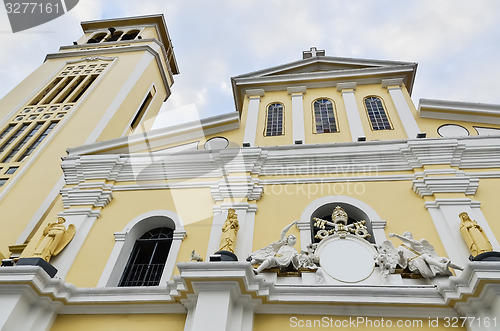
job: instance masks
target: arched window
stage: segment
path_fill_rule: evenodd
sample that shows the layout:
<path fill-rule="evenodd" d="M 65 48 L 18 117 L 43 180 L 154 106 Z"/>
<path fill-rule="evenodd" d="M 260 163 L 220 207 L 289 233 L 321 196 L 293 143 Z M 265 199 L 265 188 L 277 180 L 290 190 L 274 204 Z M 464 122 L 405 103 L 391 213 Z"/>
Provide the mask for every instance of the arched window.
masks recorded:
<path fill-rule="evenodd" d="M 106 35 L 106 33 L 95 33 L 93 37 L 88 40 L 87 43 L 98 43 L 102 41 L 102 40 Z"/>
<path fill-rule="evenodd" d="M 123 31 L 115 31 L 107 38 L 106 42 L 107 41 L 109 42 L 116 41 L 120 38 L 123 33 Z"/>
<path fill-rule="evenodd" d="M 99 280 L 97 287 L 130 286 L 150 286 L 165 285 L 170 279 L 176 263 L 181 243 L 186 234 L 182 221 L 176 213 L 165 210 L 156 210 L 138 216 L 128 223 L 122 231 L 114 233 L 115 243 L 113 250 Z"/>
<path fill-rule="evenodd" d="M 338 132 L 337 124 L 335 118 L 334 105 L 332 101 L 327 99 L 319 99 L 314 101 L 313 105 L 314 111 L 315 133 L 327 133 Z"/>
<path fill-rule="evenodd" d="M 155 286 L 159 284 L 172 243 L 173 237 L 173 229 L 162 227 L 150 230 L 137 239 L 124 271 L 122 277 L 118 286 Z"/>
<path fill-rule="evenodd" d="M 284 118 L 283 113 L 284 108 L 282 103 L 273 103 L 268 106 L 267 110 L 266 123 L 265 136 L 276 136 L 284 134 L 283 125 Z"/>
<path fill-rule="evenodd" d="M 388 130 L 392 129 L 392 127 L 385 110 L 382 102 L 381 98 L 375 96 L 371 96 L 364 99 L 364 101 L 367 113 L 373 131 L 374 130 Z"/>
<path fill-rule="evenodd" d="M 134 40 L 139 33 L 141 31 L 137 30 L 132 30 L 130 31 L 129 31 L 125 34 L 122 36 L 121 40 Z"/>

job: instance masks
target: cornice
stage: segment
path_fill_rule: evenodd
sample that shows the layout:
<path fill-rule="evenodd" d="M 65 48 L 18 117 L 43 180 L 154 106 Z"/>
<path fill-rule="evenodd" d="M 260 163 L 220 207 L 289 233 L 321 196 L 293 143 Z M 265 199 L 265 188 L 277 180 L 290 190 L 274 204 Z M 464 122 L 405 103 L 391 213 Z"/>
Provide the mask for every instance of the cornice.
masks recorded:
<path fill-rule="evenodd" d="M 500 168 L 500 138 L 491 138 L 469 137 L 465 139 L 428 138 L 415 140 L 383 142 L 357 142 L 338 144 L 280 146 L 214 150 L 197 150 L 178 152 L 160 151 L 153 154 L 143 153 L 131 154 L 71 155 L 63 159 L 62 166 L 67 184 L 76 184 L 97 179 L 116 182 L 111 190 L 203 187 L 211 189 L 217 201 L 234 194 L 258 199 L 263 185 L 335 182 L 346 182 L 400 180 L 413 181 L 414 191 L 423 196 L 440 192 L 461 192 L 467 194 L 474 194 L 478 185 L 478 178 L 496 178 L 500 175 L 499 171 L 465 172 L 465 169 Z M 412 171 L 425 165 L 448 165 L 461 169 L 452 173 L 444 173 L 428 170 L 414 174 L 401 174 L 379 173 L 395 171 Z M 241 180 L 227 175 L 233 173 L 246 173 L 267 177 L 256 179 L 251 177 Z M 118 183 L 131 181 L 136 183 L 122 186 Z M 78 190 L 86 190 L 90 189 L 79 184 Z M 178 179 L 181 181 L 165 182 L 165 179 Z M 203 178 L 214 178 L 210 181 L 201 180 Z M 297 177 L 297 175 L 309 175 L 309 177 Z M 191 180 L 200 177 L 200 181 Z M 183 183 L 182 179 L 191 179 Z"/>
<path fill-rule="evenodd" d="M 139 150 L 143 149 L 144 152 L 151 152 L 151 149 L 161 148 L 163 146 L 175 143 L 179 143 L 188 139 L 192 139 L 235 129 L 239 127 L 239 115 L 236 111 L 226 114 L 215 116 L 200 120 L 193 121 L 163 128 L 157 129 L 143 133 L 139 133 L 127 136 L 67 149 L 69 155 L 95 154 L 104 153 L 128 153 L 132 150 Z"/>
<path fill-rule="evenodd" d="M 470 121 L 491 124 L 500 124 L 500 105 L 496 104 L 475 103 L 440 100 L 424 99 L 420 99 L 419 102 L 418 111 L 421 118 L 429 118 L 449 120 Z"/>

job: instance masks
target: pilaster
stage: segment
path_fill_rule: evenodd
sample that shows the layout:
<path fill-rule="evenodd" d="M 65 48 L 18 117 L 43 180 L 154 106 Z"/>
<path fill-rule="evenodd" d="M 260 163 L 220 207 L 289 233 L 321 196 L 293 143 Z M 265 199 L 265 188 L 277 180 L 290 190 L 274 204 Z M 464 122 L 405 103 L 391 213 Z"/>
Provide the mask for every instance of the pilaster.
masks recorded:
<path fill-rule="evenodd" d="M 337 90 L 341 92 L 343 99 L 347 116 L 347 118 L 351 134 L 352 141 L 356 141 L 366 139 L 359 112 L 355 97 L 354 92 L 357 86 L 357 82 L 349 82 L 345 83 L 337 83 Z"/>
<path fill-rule="evenodd" d="M 304 86 L 288 87 L 287 90 L 288 94 L 291 95 L 292 103 L 292 132 L 293 140 L 294 144 L 305 144 L 305 139 L 304 116 L 303 96 L 306 92 L 306 87 Z"/>
<path fill-rule="evenodd" d="M 421 132 L 405 98 L 403 94 L 402 89 L 403 79 L 397 78 L 399 79 L 387 79 L 382 81 L 382 87 L 387 88 L 395 106 L 408 138 L 409 139 L 413 139 L 417 138 L 417 135 Z"/>
<path fill-rule="evenodd" d="M 260 103 L 260 98 L 264 96 L 264 89 L 255 89 L 253 90 L 247 90 L 246 93 L 249 99 L 248 107 L 247 112 L 247 117 L 244 135 L 243 142 L 243 146 L 248 147 L 255 147 L 255 142 L 258 120 L 259 109 Z"/>

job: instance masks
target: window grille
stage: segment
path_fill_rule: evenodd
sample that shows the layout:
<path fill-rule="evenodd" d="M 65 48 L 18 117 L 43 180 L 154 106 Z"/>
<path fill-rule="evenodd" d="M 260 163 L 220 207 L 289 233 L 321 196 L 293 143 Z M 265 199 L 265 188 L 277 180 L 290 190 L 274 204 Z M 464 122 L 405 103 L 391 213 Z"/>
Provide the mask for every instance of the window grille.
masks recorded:
<path fill-rule="evenodd" d="M 315 125 L 316 133 L 327 133 L 338 132 L 335 116 L 333 105 L 333 102 L 327 99 L 318 99 L 313 103 L 314 111 Z"/>
<path fill-rule="evenodd" d="M 383 106 L 382 101 L 379 97 L 368 97 L 364 100 L 368 116 L 373 130 L 387 130 L 393 129 L 391 125 L 386 112 Z"/>
<path fill-rule="evenodd" d="M 276 136 L 284 134 L 283 129 L 283 105 L 279 103 L 274 103 L 269 105 L 267 111 L 267 120 L 266 125 L 265 136 Z"/>
<path fill-rule="evenodd" d="M 136 240 L 134 247 L 128 261 L 124 272 L 118 286 L 122 287 L 129 286 L 157 286 L 160 281 L 172 242 L 173 236 L 173 229 L 163 227 L 148 231 L 143 236 Z"/>

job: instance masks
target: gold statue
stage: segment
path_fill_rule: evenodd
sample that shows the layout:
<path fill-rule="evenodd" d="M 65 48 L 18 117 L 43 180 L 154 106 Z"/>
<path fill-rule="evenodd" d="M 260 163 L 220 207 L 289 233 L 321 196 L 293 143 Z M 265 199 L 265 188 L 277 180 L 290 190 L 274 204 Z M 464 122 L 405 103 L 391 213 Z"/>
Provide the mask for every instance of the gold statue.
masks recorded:
<path fill-rule="evenodd" d="M 226 220 L 222 228 L 222 232 L 219 250 L 224 250 L 229 251 L 233 253 L 235 252 L 235 244 L 239 228 L 239 224 L 237 219 L 237 215 L 234 209 L 228 209 L 228 215 Z"/>
<path fill-rule="evenodd" d="M 58 217 L 58 221 L 54 223 L 49 223 L 44 229 L 42 237 L 35 248 L 34 257 L 39 257 L 43 259 L 48 262 L 52 256 L 55 256 L 60 253 L 73 238 L 75 234 L 76 230 L 74 225 L 70 224 L 67 229 L 63 224 L 66 220 L 62 217 Z"/>
<path fill-rule="evenodd" d="M 492 251 L 492 246 L 482 228 L 478 225 L 476 221 L 470 219 L 469 215 L 465 212 L 463 212 L 458 215 L 461 219 L 460 232 L 470 251 L 473 256 L 476 256 L 482 253 Z"/>

